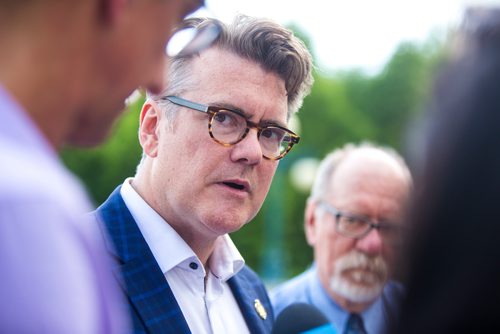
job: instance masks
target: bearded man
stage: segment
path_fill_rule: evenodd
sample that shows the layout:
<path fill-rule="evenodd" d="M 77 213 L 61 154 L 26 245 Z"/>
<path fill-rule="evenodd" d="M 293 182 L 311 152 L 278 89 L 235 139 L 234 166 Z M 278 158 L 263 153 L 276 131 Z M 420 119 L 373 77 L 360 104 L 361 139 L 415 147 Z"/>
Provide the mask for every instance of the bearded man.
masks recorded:
<path fill-rule="evenodd" d="M 339 333 L 383 333 L 397 311 L 397 302 L 402 292 L 402 285 L 393 279 L 397 250 L 401 242 L 402 220 L 412 184 L 412 179 L 408 168 L 403 159 L 392 149 L 373 145 L 369 143 L 363 143 L 359 145 L 349 144 L 330 153 L 320 164 L 311 195 L 307 203 L 305 215 L 305 231 L 308 244 L 313 247 L 315 263 L 308 270 L 273 290 L 271 297 L 276 316 L 290 303 L 303 302 L 313 305 L 322 311 Z"/>

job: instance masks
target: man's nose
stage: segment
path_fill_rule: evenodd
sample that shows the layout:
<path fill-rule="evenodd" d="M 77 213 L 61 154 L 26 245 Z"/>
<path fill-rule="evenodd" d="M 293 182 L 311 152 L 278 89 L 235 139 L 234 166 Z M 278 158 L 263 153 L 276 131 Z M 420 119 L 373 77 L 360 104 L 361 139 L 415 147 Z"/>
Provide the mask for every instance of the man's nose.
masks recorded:
<path fill-rule="evenodd" d="M 368 255 L 376 255 L 380 254 L 382 250 L 383 242 L 382 238 L 378 229 L 372 228 L 366 236 L 361 239 L 357 240 L 356 244 L 356 248 Z"/>
<path fill-rule="evenodd" d="M 263 157 L 262 149 L 258 138 L 256 129 L 250 129 L 246 136 L 239 142 L 232 147 L 231 154 L 231 159 L 234 161 L 242 161 L 248 164 L 253 165 L 260 163 Z"/>
<path fill-rule="evenodd" d="M 168 78 L 167 67 L 169 60 L 169 58 L 165 56 L 160 63 L 150 74 L 149 80 L 148 80 L 145 88 L 153 94 L 160 94 L 164 89 L 166 85 L 166 78 Z"/>

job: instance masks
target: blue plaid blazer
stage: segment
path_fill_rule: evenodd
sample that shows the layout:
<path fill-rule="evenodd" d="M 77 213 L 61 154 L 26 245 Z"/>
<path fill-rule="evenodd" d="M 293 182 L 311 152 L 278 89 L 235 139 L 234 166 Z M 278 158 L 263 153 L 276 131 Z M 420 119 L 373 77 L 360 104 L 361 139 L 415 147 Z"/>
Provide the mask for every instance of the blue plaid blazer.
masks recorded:
<path fill-rule="evenodd" d="M 108 235 L 108 249 L 116 260 L 115 274 L 126 295 L 133 324 L 134 333 L 165 333 L 186 334 L 191 332 L 179 306 L 163 274 L 132 216 L 121 197 L 119 186 L 99 208 L 92 213 L 99 222 L 102 232 Z M 261 280 L 249 267 L 245 266 L 241 271 L 230 279 L 228 283 L 249 329 L 252 334 L 267 333 L 271 332 L 274 316 L 267 292 Z M 267 318 L 262 320 L 255 307 L 255 299 L 258 299 L 267 313 Z"/>

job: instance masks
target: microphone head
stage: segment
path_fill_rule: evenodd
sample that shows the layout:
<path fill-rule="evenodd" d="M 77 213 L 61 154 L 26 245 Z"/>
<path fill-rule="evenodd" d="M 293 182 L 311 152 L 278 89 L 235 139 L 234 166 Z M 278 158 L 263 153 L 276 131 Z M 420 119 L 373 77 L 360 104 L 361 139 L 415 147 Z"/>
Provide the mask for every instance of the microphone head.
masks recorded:
<path fill-rule="evenodd" d="M 312 305 L 304 303 L 294 303 L 285 308 L 278 316 L 273 327 L 272 334 L 297 334 L 309 331 L 315 329 L 319 329 L 319 327 L 325 326 L 325 328 L 331 328 L 331 331 L 326 331 L 323 333 L 334 333 L 333 327 L 329 326 L 329 322 L 325 315 Z"/>

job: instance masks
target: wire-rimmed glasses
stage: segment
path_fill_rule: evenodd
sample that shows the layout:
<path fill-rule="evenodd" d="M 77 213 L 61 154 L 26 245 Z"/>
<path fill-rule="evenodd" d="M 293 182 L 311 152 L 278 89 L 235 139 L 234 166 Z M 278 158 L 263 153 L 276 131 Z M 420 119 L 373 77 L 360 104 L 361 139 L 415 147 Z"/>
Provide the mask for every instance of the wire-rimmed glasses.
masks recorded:
<path fill-rule="evenodd" d="M 278 125 L 269 125 L 261 126 L 250 121 L 243 116 L 240 112 L 226 108 L 214 106 L 208 106 L 190 101 L 176 96 L 166 96 L 161 99 L 167 100 L 174 104 L 209 114 L 208 130 L 210 135 L 213 140 L 222 145 L 228 147 L 236 144 L 245 138 L 251 128 L 257 129 L 257 136 L 262 150 L 263 158 L 270 160 L 278 160 L 284 157 L 290 151 L 294 144 L 299 143 L 300 137 L 290 130 Z"/>
<path fill-rule="evenodd" d="M 361 239 L 368 235 L 372 229 L 376 228 L 379 232 L 382 239 L 393 243 L 400 242 L 402 230 L 400 224 L 387 222 L 376 222 L 366 217 L 345 212 L 340 211 L 331 205 L 324 201 L 319 201 L 318 205 L 326 211 L 335 217 L 335 224 L 336 232 L 346 237 L 357 239 Z"/>

